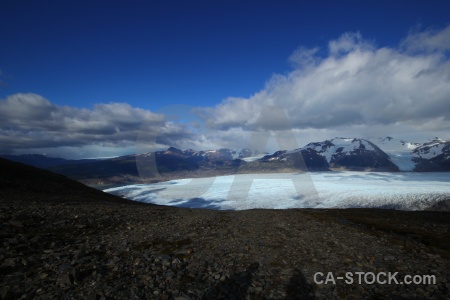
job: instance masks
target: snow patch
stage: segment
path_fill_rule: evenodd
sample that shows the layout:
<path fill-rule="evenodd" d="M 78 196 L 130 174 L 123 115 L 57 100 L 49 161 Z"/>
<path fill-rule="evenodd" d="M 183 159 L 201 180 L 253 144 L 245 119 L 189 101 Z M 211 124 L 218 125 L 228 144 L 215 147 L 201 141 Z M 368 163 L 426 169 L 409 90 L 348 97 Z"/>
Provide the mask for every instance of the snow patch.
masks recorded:
<path fill-rule="evenodd" d="M 424 145 L 423 147 L 419 147 L 415 153 L 415 157 L 420 157 L 426 159 L 430 159 L 436 156 L 441 154 L 443 149 L 446 145 L 444 143 L 440 143 L 436 142 L 438 143 L 433 143 Z"/>

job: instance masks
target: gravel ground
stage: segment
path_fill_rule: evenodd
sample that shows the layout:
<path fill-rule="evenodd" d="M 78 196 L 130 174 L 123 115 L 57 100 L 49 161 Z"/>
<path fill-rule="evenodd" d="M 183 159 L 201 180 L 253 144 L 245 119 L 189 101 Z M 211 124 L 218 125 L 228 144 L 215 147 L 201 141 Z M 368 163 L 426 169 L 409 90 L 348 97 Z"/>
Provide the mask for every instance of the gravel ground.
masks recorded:
<path fill-rule="evenodd" d="M 308 210 L 304 209 L 278 210 L 220 211 L 166 207 L 131 202 L 89 188 L 56 175 L 23 173 L 20 179 L 12 180 L 11 173 L 0 178 L 0 263 L 0 299 L 254 299 L 449 299 L 450 292 L 450 212 L 409 212 L 364 209 L 342 210 Z M 396 279 L 401 282 L 404 275 L 434 275 L 436 280 L 435 284 L 358 283 L 357 272 L 397 272 Z M 323 281 L 330 271 L 337 283 L 318 284 L 313 281 L 315 272 L 323 272 Z M 352 271 L 354 283 L 348 284 L 336 278 L 347 273 Z"/>
<path fill-rule="evenodd" d="M 281 299 L 378 298 L 393 297 L 425 299 L 446 299 L 449 294 L 449 259 L 445 248 L 432 247 L 413 237 L 366 226 L 350 221 L 340 211 L 284 210 L 216 211 L 168 208 L 155 206 L 111 203 L 53 203 L 37 201 L 26 201 L 3 201 L 0 215 L 2 244 L 0 250 L 1 272 L 0 295 L 3 299 L 24 298 L 69 298 L 110 299 L 136 298 L 163 299 Z M 334 276 L 345 276 L 346 272 L 397 272 L 400 280 L 405 274 L 436 275 L 436 284 L 405 285 L 385 284 L 345 284 L 341 279 L 335 284 L 314 284 L 315 272 L 333 272 Z M 448 238 L 449 224 L 443 221 L 449 213 L 439 213 L 445 215 L 428 221 L 427 226 Z M 381 222 L 383 212 L 363 211 Z M 408 227 L 412 219 L 397 223 Z"/>

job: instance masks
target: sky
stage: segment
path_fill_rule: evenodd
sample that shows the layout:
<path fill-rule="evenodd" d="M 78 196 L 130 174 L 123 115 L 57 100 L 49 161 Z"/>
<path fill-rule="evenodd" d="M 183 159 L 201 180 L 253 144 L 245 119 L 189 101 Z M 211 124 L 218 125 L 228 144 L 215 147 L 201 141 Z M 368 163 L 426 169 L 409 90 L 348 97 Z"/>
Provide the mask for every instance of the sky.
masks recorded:
<path fill-rule="evenodd" d="M 172 1 L 59 1 L 3 0 L 0 8 L 0 153 L 35 153 L 68 158 L 107 157 L 162 149 L 172 146 L 187 149 L 246 148 L 258 136 L 269 136 L 266 151 L 274 151 L 283 146 L 302 147 L 308 143 L 337 137 L 391 136 L 419 143 L 434 136 L 450 139 L 450 1 L 436 1 Z"/>

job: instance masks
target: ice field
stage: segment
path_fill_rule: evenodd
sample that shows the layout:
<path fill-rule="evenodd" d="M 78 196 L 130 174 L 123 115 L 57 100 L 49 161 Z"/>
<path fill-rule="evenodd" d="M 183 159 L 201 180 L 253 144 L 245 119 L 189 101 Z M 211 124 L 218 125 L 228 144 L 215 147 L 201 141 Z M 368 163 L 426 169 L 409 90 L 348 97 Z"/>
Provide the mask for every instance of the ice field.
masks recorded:
<path fill-rule="evenodd" d="M 450 173 L 430 173 L 408 172 L 391 173 L 385 172 L 314 172 L 316 173 L 284 174 L 242 174 L 204 178 L 182 179 L 152 184 L 143 184 L 123 186 L 104 190 L 106 192 L 124 197 L 132 200 L 163 205 L 197 208 L 204 208 L 224 210 L 238 210 L 260 208 L 273 209 L 300 208 L 348 208 L 353 207 L 390 208 L 406 210 L 421 210 L 441 200 L 450 199 Z"/>

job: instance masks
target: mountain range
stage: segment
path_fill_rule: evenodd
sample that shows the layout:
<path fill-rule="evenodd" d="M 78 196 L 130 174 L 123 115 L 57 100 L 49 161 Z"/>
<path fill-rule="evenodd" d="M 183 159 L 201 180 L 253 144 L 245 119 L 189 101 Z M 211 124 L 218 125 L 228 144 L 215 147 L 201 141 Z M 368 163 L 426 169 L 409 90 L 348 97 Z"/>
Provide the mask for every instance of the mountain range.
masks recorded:
<path fill-rule="evenodd" d="M 246 149 L 238 151 L 227 149 L 196 151 L 191 149 L 183 150 L 171 147 L 166 150 L 104 159 L 67 160 L 60 158 L 54 158 L 36 154 L 22 155 L 0 155 L 1 157 L 50 170 L 91 185 L 100 184 L 121 184 L 127 182 L 151 182 L 176 178 L 193 177 L 202 177 L 241 173 L 252 173 L 349 170 L 358 171 L 387 171 L 391 172 L 408 171 L 450 171 L 450 140 L 442 140 L 437 137 L 425 143 L 413 143 L 391 137 L 379 138 L 348 138 L 339 137 L 319 142 L 312 142 L 299 149 L 278 151 L 272 154 L 260 153 Z"/>

